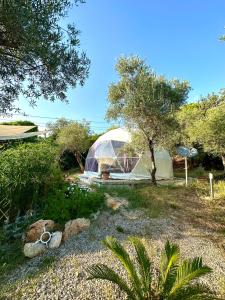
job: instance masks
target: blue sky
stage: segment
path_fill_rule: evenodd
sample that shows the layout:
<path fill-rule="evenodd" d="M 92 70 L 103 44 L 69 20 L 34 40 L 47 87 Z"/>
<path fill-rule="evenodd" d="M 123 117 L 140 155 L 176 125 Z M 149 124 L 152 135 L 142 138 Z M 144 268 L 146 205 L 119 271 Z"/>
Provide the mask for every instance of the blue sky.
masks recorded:
<path fill-rule="evenodd" d="M 70 11 L 68 19 L 63 22 L 74 22 L 80 31 L 81 49 L 85 50 L 91 61 L 90 74 L 84 87 L 79 87 L 69 90 L 68 94 L 69 104 L 57 102 L 53 103 L 41 100 L 35 108 L 29 107 L 25 100 L 21 99 L 20 106 L 27 114 L 51 117 L 62 117 L 79 120 L 84 118 L 92 121 L 92 129 L 98 132 L 104 131 L 109 124 L 103 120 L 107 106 L 107 95 L 108 85 L 117 79 L 114 68 L 117 58 L 121 55 L 138 55 L 147 61 L 158 74 L 162 74 L 169 78 L 176 78 L 189 80 L 193 90 L 190 94 L 189 101 L 196 101 L 200 96 L 212 92 L 217 92 L 221 88 L 225 88 L 225 43 L 219 42 L 219 36 L 225 33 L 225 0 L 219 0 L 118 0 L 87 0 L 86 4 L 75 7 Z M 32 120 L 44 127 L 48 119 L 34 118 L 26 118 Z M 12 119 L 22 119 L 18 115 Z"/>

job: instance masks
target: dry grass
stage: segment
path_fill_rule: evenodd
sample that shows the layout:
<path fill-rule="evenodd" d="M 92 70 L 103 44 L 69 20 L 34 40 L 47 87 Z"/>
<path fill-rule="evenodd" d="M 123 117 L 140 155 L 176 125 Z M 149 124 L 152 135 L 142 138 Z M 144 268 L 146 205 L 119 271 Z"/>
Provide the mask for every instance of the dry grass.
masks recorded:
<path fill-rule="evenodd" d="M 130 208 L 144 208 L 149 216 L 153 218 L 166 215 L 175 217 L 181 224 L 190 224 L 207 232 L 211 238 L 221 246 L 225 236 L 225 199 L 224 194 L 225 186 L 225 182 L 218 183 L 215 187 L 215 191 L 217 195 L 217 199 L 211 200 L 209 198 L 209 188 L 207 183 L 197 183 L 197 182 L 186 188 L 181 186 L 166 185 L 168 186 L 150 186 L 140 187 L 136 189 L 124 188 L 118 188 L 106 189 L 110 194 L 127 198 L 130 203 Z"/>

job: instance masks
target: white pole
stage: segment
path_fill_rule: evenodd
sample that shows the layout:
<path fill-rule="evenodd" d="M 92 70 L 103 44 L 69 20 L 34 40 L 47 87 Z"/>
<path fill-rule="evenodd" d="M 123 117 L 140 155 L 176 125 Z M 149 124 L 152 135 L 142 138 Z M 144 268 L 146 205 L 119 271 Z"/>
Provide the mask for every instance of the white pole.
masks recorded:
<path fill-rule="evenodd" d="M 188 170 L 187 157 L 185 157 L 185 178 L 186 188 L 188 185 Z"/>
<path fill-rule="evenodd" d="M 211 173 L 209 173 L 210 185 L 210 195 L 211 199 L 214 199 L 214 194 L 213 179 L 213 174 Z"/>

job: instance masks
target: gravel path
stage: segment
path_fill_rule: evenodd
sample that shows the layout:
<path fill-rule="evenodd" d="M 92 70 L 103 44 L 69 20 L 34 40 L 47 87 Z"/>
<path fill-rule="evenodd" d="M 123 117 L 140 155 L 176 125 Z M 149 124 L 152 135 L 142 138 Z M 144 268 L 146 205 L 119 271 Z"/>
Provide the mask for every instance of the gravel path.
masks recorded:
<path fill-rule="evenodd" d="M 132 254 L 132 250 L 125 238 L 129 235 L 136 235 L 143 237 L 152 257 L 153 264 L 157 264 L 159 259 L 159 253 L 167 239 L 174 241 L 180 245 L 182 256 L 187 257 L 202 256 L 204 262 L 213 268 L 214 273 L 202 278 L 202 282 L 214 287 L 218 291 L 221 279 L 225 277 L 225 259 L 224 254 L 208 237 L 210 233 L 195 229 L 190 225 L 180 223 L 176 217 L 151 219 L 147 217 L 144 212 L 140 210 L 132 211 L 121 210 L 123 211 L 113 213 L 106 211 L 101 214 L 98 219 L 92 223 L 90 229 L 72 238 L 55 251 L 48 251 L 41 257 L 37 257 L 29 261 L 15 272 L 8 280 L 14 286 L 4 299 L 26 299 L 33 300 L 56 299 L 69 300 L 74 299 L 79 300 L 104 299 L 126 299 L 115 286 L 104 281 L 87 281 L 86 267 L 95 263 L 104 263 L 123 274 L 121 266 L 116 262 L 110 252 L 105 249 L 100 242 L 106 235 L 111 235 L 121 240 Z M 44 271 L 40 271 L 35 276 L 27 276 L 30 274 L 35 274 L 43 258 L 51 256 L 56 258 L 55 262 Z M 118 227 L 123 228 L 123 233 L 118 232 Z"/>

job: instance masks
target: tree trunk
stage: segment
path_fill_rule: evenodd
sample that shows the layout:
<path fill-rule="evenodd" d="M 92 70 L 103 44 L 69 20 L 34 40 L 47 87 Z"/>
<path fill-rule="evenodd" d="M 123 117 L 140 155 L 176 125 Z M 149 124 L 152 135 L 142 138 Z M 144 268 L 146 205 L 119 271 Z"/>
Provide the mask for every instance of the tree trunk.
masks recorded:
<path fill-rule="evenodd" d="M 83 174 L 84 171 L 84 167 L 80 154 L 76 153 L 75 152 L 75 156 L 79 165 L 80 169 Z"/>
<path fill-rule="evenodd" d="M 222 156 L 222 161 L 224 168 L 225 171 L 225 154 L 223 155 Z"/>
<path fill-rule="evenodd" d="M 157 170 L 155 162 L 154 150 L 153 141 L 151 140 L 150 139 L 148 143 L 149 145 L 150 154 L 151 160 L 151 166 L 152 164 L 151 173 L 151 179 L 153 184 L 156 185 L 157 185 L 156 178 L 156 170 Z"/>

